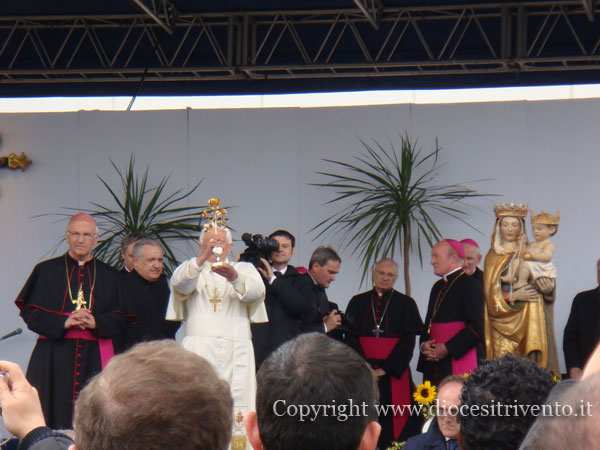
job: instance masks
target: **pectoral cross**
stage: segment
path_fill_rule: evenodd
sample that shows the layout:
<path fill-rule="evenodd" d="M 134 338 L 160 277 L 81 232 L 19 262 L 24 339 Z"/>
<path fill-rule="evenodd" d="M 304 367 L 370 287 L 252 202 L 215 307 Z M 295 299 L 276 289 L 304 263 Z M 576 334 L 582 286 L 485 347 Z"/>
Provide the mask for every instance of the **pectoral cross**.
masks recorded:
<path fill-rule="evenodd" d="M 79 310 L 86 307 L 87 306 L 87 302 L 85 300 L 83 290 L 83 286 L 81 283 L 79 286 L 78 294 L 76 300 L 72 300 L 72 304 L 76 305 L 76 310 Z"/>
<path fill-rule="evenodd" d="M 379 335 L 383 333 L 383 330 L 381 330 L 379 325 L 376 325 L 376 329 L 375 327 L 372 331 L 375 335 L 376 338 L 378 338 L 381 336 Z"/>
<path fill-rule="evenodd" d="M 213 306 L 213 312 L 216 312 L 216 308 L 218 303 L 221 303 L 222 300 L 218 298 L 216 288 L 215 288 L 213 297 L 209 299 L 209 301 Z"/>

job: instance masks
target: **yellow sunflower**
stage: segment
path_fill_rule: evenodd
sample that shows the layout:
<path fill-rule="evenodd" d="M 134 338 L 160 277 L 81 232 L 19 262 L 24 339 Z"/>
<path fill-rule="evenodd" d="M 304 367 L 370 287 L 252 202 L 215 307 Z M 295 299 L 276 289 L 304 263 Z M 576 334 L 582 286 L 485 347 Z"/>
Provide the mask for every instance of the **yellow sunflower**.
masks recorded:
<path fill-rule="evenodd" d="M 436 387 L 431 385 L 430 381 L 428 380 L 418 386 L 416 391 L 413 393 L 413 397 L 416 402 L 421 405 L 431 405 L 436 397 Z"/>

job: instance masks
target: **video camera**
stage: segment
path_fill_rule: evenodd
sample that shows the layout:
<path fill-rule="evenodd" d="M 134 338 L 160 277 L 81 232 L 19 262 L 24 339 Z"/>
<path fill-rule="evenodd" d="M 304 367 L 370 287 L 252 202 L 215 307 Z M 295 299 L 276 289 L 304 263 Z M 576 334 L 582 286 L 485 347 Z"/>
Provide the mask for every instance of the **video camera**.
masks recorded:
<path fill-rule="evenodd" d="M 242 233 L 242 241 L 248 246 L 239 257 L 239 261 L 252 263 L 251 264 L 258 268 L 262 267 L 261 258 L 268 260 L 272 252 L 279 249 L 279 244 L 276 240 L 265 237 L 259 234 L 252 235 L 249 233 Z"/>

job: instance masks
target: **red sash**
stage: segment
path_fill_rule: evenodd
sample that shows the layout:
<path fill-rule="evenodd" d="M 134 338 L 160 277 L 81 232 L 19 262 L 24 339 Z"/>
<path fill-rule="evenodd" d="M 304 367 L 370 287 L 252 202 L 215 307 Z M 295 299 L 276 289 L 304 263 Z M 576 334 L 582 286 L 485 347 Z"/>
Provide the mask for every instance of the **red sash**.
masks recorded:
<path fill-rule="evenodd" d="M 429 335 L 431 339 L 441 343 L 446 343 L 465 327 L 465 323 L 461 321 L 455 321 L 457 322 L 441 323 L 432 323 Z M 472 348 L 461 357 L 457 359 L 452 358 L 452 375 L 461 375 L 472 372 L 477 366 L 477 356 L 475 348 Z"/>
<path fill-rule="evenodd" d="M 372 337 L 359 337 L 359 342 L 366 358 L 371 359 L 387 359 L 389 355 L 398 342 L 400 338 L 388 338 L 382 337 L 378 338 Z M 390 376 L 392 404 L 397 405 L 411 405 L 411 396 L 409 379 L 409 369 L 406 369 L 400 378 Z M 408 414 L 403 415 L 397 414 L 394 409 L 393 426 L 394 439 L 397 439 L 401 433 L 408 419 Z"/>
<path fill-rule="evenodd" d="M 101 362 L 101 368 L 104 369 L 106 365 L 114 355 L 114 349 L 112 339 L 100 338 L 88 330 L 75 329 L 71 328 L 64 334 L 63 338 L 68 339 L 81 339 L 98 342 Z M 49 339 L 42 335 L 38 335 L 39 339 Z M 70 315 L 70 313 L 59 313 L 62 315 Z"/>

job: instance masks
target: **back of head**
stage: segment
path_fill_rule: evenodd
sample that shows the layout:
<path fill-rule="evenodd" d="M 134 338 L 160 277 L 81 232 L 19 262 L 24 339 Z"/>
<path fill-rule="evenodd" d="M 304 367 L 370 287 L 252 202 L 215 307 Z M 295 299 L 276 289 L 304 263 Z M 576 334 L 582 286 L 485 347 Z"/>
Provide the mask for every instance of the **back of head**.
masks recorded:
<path fill-rule="evenodd" d="M 130 244 L 134 243 L 146 237 L 143 233 L 136 232 L 134 233 L 130 233 L 123 237 L 120 244 L 122 253 L 123 252 L 125 252 Z"/>
<path fill-rule="evenodd" d="M 359 447 L 363 433 L 370 422 L 377 420 L 376 404 L 379 396 L 375 375 L 362 358 L 353 349 L 320 333 L 303 334 L 283 345 L 262 364 L 257 376 L 257 414 L 260 437 L 265 450 L 304 450 L 308 449 L 331 450 L 351 450 Z"/>
<path fill-rule="evenodd" d="M 75 404 L 74 424 L 76 435 L 77 448 L 81 450 L 109 450 L 113 449 L 146 450 L 169 448 L 218 450 L 226 449 L 231 438 L 233 402 L 228 384 L 219 378 L 214 368 L 202 357 L 186 350 L 174 341 L 165 340 L 139 344 L 127 352 L 114 357 L 100 374 L 93 378 L 81 393 Z"/>
<path fill-rule="evenodd" d="M 535 450 L 539 449 L 550 450 L 579 449 L 589 449 L 596 448 L 600 439 L 600 417 L 598 410 L 600 403 L 600 373 L 579 381 L 563 383 L 559 385 L 554 389 L 545 406 L 546 411 L 542 411 L 520 448 L 522 450 Z"/>
<path fill-rule="evenodd" d="M 528 358 L 517 358 L 510 354 L 485 362 L 466 379 L 461 395 L 460 419 L 463 450 L 514 450 L 519 446 L 536 417 L 531 406 L 544 404 L 554 384 L 552 374 Z"/>

